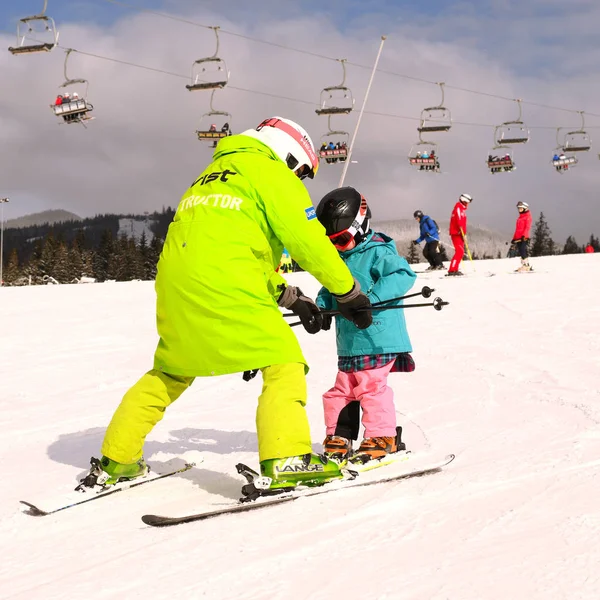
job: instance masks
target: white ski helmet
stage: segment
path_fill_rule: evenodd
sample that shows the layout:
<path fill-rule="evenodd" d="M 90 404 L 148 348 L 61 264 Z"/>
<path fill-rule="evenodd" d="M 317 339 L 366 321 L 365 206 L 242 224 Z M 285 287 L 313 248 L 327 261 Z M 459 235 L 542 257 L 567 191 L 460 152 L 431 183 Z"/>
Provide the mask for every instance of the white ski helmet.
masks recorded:
<path fill-rule="evenodd" d="M 302 179 L 306 177 L 313 179 L 318 170 L 319 160 L 314 148 L 312 141 L 307 132 L 299 125 L 293 121 L 279 117 L 273 117 L 265 120 L 254 129 L 245 130 L 242 134 L 257 139 L 272 149 L 284 163 Z"/>
<path fill-rule="evenodd" d="M 519 208 L 523 208 L 525 211 L 529 210 L 529 206 L 527 202 L 519 201 L 516 206 L 517 206 L 518 210 Z"/>
<path fill-rule="evenodd" d="M 458 200 L 464 203 L 471 203 L 472 201 L 472 197 L 468 194 L 461 194 Z"/>

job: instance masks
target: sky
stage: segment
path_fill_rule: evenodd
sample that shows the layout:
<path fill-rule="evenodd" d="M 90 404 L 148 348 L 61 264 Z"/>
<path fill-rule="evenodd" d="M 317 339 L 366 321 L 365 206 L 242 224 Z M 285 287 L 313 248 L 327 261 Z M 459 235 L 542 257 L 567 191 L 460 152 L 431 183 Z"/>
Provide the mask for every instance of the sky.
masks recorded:
<path fill-rule="evenodd" d="M 60 47 L 46 54 L 15 56 L 4 50 L 0 55 L 0 194 L 11 199 L 4 212 L 6 218 L 59 207 L 85 217 L 107 212 L 145 212 L 176 205 L 183 192 L 212 159 L 209 145 L 196 139 L 195 132 L 209 108 L 210 92 L 187 92 L 193 61 L 215 53 L 214 32 L 194 24 L 221 26 L 219 53 L 231 74 L 227 88 L 216 93 L 213 108 L 230 113 L 233 133 L 243 132 L 272 114 L 291 118 L 306 127 L 316 145 L 328 130 L 327 118 L 315 115 L 321 89 L 341 82 L 340 57 L 348 60 L 346 83 L 356 100 L 352 114 L 332 119 L 332 128 L 353 134 L 382 34 L 387 37 L 358 133 L 344 184 L 358 188 L 369 200 L 375 220 L 409 219 L 417 208 L 446 221 L 458 196 L 466 191 L 475 198 L 468 215 L 472 222 L 511 235 L 517 215 L 516 201 L 529 201 L 535 219 L 542 210 L 559 245 L 572 233 L 581 244 L 593 233 L 600 235 L 600 216 L 596 196 L 600 175 L 597 147 L 579 155 L 579 165 L 560 176 L 549 162 L 565 132 L 581 128 L 580 111 L 585 111 L 585 130 L 600 143 L 600 38 L 600 6 L 592 0 L 513 0 L 412 3 L 387 0 L 284 3 L 272 0 L 258 2 L 170 0 L 49 0 L 47 14 L 56 21 Z M 449 132 L 425 138 L 436 142 L 442 168 L 440 175 L 420 173 L 409 166 L 407 156 L 418 139 L 417 127 L 422 109 L 442 101 L 438 82 L 445 82 L 444 105 L 450 110 L 454 124 Z M 61 125 L 49 107 L 64 81 L 65 48 L 73 48 L 68 63 L 68 77 L 86 79 L 95 118 L 86 129 L 78 125 Z M 485 162 L 494 142 L 494 126 L 518 118 L 517 98 L 522 99 L 522 118 L 531 135 L 529 143 L 514 148 L 515 172 L 491 176 Z M 42 0 L 5 0 L 0 7 L 0 46 L 15 45 L 16 20 L 41 10 Z M 342 166 L 323 164 L 316 180 L 307 184 L 314 203 L 340 183 Z M 129 66 L 124 61 L 169 73 Z M 151 14 L 149 9 L 180 20 Z"/>
<path fill-rule="evenodd" d="M 458 279 L 436 274 L 418 275 L 412 293 L 427 285 L 449 304 L 438 312 L 429 307 L 405 310 L 416 368 L 412 373 L 392 373 L 388 379 L 404 441 L 417 458 L 455 453 L 456 459 L 439 473 L 400 482 L 331 493 L 261 510 L 163 529 L 147 528 L 140 519 L 145 513 L 175 516 L 221 507 L 238 499 L 244 480 L 234 467 L 239 462 L 258 468 L 255 414 L 262 378 L 244 382 L 240 374 L 198 379 L 168 410 L 146 439 L 145 457 L 156 473 L 191 460 L 198 465 L 185 473 L 44 517 L 24 515 L 21 499 L 50 509 L 71 492 L 99 452 L 105 429 L 124 392 L 150 367 L 156 343 L 154 282 L 0 287 L 2 343 L 0 347 L 0 461 L 4 485 L 0 497 L 0 595 L 3 600 L 173 600 L 331 600 L 597 600 L 600 596 L 600 510 L 597 502 L 600 489 L 600 338 L 592 324 L 600 322 L 596 282 L 600 276 L 600 254 L 534 258 L 535 274 L 511 274 L 519 259 L 480 261 L 463 267 L 468 276 Z M 325 435 L 321 395 L 335 382 L 337 363 L 334 329 L 313 335 L 294 328 L 309 366 L 307 410 L 314 450 L 319 452 Z M 286 276 L 312 298 L 321 287 L 307 272 Z"/>

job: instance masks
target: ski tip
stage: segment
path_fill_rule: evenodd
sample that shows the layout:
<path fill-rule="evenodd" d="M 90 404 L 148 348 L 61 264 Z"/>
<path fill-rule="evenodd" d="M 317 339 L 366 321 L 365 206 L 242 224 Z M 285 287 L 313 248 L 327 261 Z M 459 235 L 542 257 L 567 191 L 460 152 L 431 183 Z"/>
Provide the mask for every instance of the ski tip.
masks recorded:
<path fill-rule="evenodd" d="M 141 517 L 141 520 L 147 525 L 156 527 L 160 527 L 168 518 L 163 517 L 158 515 L 146 514 Z"/>
<path fill-rule="evenodd" d="M 26 501 L 18 501 L 27 507 L 27 508 L 24 512 L 29 515 L 34 516 L 45 516 L 49 514 L 47 511 L 45 511 Z"/>

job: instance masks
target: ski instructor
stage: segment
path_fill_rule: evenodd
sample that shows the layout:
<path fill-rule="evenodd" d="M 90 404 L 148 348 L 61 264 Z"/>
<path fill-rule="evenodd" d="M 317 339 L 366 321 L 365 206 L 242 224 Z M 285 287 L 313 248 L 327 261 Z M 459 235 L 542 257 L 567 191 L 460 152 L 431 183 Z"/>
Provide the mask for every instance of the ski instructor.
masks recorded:
<path fill-rule="evenodd" d="M 294 333 L 282 316 L 279 307 L 289 309 L 299 316 L 305 329 L 314 335 L 322 328 L 322 318 L 314 302 L 276 272 L 284 246 L 299 265 L 311 274 L 334 295 L 343 316 L 363 329 L 372 323 L 370 303 L 329 240 L 301 180 L 314 177 L 318 169 L 318 159 L 309 136 L 303 128 L 289 119 L 274 117 L 264 120 L 256 129 L 222 139 L 214 152 L 213 161 L 183 195 L 167 234 L 158 265 L 156 280 L 158 345 L 153 366 L 124 396 L 106 431 L 100 460 L 93 458 L 87 484 L 111 485 L 121 480 L 144 476 L 149 471 L 142 455 L 145 438 L 164 415 L 165 410 L 193 383 L 195 377 L 209 377 L 260 369 L 264 381 L 257 408 L 256 423 L 261 473 L 272 478 L 271 488 L 295 487 L 299 482 L 320 483 L 342 476 L 338 464 L 312 452 L 309 425 L 305 409 L 307 394 L 305 377 L 308 367 Z"/>

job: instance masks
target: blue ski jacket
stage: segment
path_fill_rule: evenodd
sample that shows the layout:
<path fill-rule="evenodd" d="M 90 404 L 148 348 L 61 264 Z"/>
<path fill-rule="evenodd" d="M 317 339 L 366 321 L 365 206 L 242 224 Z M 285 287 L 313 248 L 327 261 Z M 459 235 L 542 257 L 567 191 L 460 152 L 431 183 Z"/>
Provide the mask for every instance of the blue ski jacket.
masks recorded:
<path fill-rule="evenodd" d="M 372 303 L 405 295 L 415 283 L 416 275 L 404 258 L 399 256 L 395 243 L 391 238 L 382 233 L 370 232 L 365 239 L 353 249 L 339 254 Z M 340 357 L 374 355 L 388 353 L 411 352 L 412 348 L 407 329 L 403 309 L 393 309 L 384 311 L 373 311 L 373 324 L 364 330 L 358 329 L 352 322 L 340 316 L 335 316 L 337 352 Z M 324 310 L 337 310 L 337 304 L 332 295 L 327 289 L 321 288 L 315 303 Z M 389 304 L 395 306 L 403 305 L 401 300 Z"/>
<path fill-rule="evenodd" d="M 438 230 L 432 218 L 426 215 L 422 215 L 420 222 L 420 237 L 416 241 L 418 244 L 424 240 L 427 242 L 435 241 L 439 241 L 439 235 Z"/>

